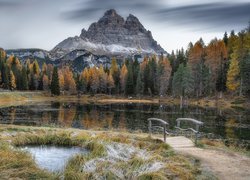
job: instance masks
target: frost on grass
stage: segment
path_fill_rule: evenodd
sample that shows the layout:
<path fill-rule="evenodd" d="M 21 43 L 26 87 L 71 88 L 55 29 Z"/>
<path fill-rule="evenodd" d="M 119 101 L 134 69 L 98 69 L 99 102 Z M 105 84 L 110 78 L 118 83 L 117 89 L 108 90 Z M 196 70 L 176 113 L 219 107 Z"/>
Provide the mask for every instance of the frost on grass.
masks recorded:
<path fill-rule="evenodd" d="M 164 163 L 157 161 L 152 160 L 152 155 L 145 150 L 139 149 L 132 146 L 126 144 L 116 143 L 110 143 L 105 145 L 106 151 L 107 151 L 107 155 L 103 157 L 94 158 L 86 162 L 83 166 L 83 172 L 92 173 L 95 179 L 101 179 L 108 172 L 117 178 L 123 179 L 126 178 L 132 178 L 140 176 L 141 174 L 155 172 L 159 171 L 160 169 L 164 167 Z"/>

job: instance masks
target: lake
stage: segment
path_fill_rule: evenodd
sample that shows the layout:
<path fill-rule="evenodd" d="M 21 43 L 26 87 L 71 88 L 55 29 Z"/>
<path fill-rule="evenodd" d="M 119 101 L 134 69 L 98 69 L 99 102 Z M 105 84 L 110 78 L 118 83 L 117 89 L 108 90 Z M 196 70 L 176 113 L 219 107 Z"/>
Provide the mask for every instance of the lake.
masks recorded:
<path fill-rule="evenodd" d="M 39 103 L 31 103 L 27 105 L 3 108 L 0 109 L 0 123 L 5 124 L 30 125 L 33 126 L 46 126 L 69 127 L 82 129 L 109 130 L 111 129 L 120 130 L 148 132 L 148 118 L 153 117 L 164 119 L 170 124 L 170 130 L 173 129 L 176 124 L 176 119 L 182 117 L 194 118 L 203 122 L 204 122 L 204 126 L 200 129 L 203 134 L 213 138 L 220 138 L 248 142 L 250 141 L 250 109 L 235 108 L 223 110 L 216 108 L 185 107 L 181 109 L 179 106 L 167 105 L 145 104 L 103 104 L 99 105 L 95 104 L 84 104 L 77 102 L 41 102 Z"/>
<path fill-rule="evenodd" d="M 44 169 L 55 172 L 63 171 L 69 159 L 73 157 L 74 155 L 79 154 L 87 154 L 88 152 L 86 149 L 78 147 L 66 147 L 48 146 L 44 146 L 38 145 L 40 146 L 27 146 L 20 148 L 24 151 L 26 151 L 30 153 L 34 159 L 37 165 L 43 169 Z"/>

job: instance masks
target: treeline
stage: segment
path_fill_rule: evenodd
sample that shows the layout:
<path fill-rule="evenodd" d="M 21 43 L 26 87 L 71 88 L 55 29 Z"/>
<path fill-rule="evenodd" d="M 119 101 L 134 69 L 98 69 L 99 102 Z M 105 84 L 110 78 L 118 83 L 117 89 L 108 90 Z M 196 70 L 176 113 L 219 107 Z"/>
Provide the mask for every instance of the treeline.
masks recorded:
<path fill-rule="evenodd" d="M 99 93 L 127 95 L 161 95 L 159 96 L 170 95 L 183 97 L 187 96 L 192 97 L 202 97 L 215 95 L 219 94 L 221 96 L 225 92 L 235 95 L 245 95 L 250 96 L 250 28 L 235 34 L 233 30 L 229 36 L 226 32 L 222 40 L 214 39 L 206 46 L 201 38 L 194 44 L 190 43 L 186 52 L 182 49 L 172 53 L 166 57 L 164 56 L 157 56 L 145 57 L 140 64 L 137 59 L 125 60 L 123 64 L 117 64 L 116 59 L 112 59 L 111 67 L 96 67 L 86 68 L 80 73 L 76 73 L 72 72 L 70 67 L 65 66 L 58 69 L 50 64 L 45 64 L 40 68 L 37 61 L 26 60 L 25 64 L 21 64 L 17 57 L 11 56 L 7 58 L 4 50 L 0 49 L 0 87 L 5 89 L 30 90 L 51 90 L 52 94 L 58 95 L 62 92 L 68 92 L 72 94 L 81 93 L 88 93 L 95 94 Z"/>

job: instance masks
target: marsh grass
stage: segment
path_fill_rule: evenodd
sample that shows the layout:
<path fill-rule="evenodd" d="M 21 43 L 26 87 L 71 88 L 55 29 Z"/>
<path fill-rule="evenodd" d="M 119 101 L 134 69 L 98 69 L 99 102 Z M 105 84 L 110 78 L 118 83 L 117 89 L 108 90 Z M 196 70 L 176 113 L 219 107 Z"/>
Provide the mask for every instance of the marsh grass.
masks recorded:
<path fill-rule="evenodd" d="M 59 175 L 48 172 L 44 170 L 39 169 L 35 163 L 31 155 L 26 152 L 20 151 L 17 150 L 12 148 L 9 144 L 5 143 L 1 143 L 0 146 L 0 175 L 1 179 L 53 179 L 59 179 Z"/>
<path fill-rule="evenodd" d="M 105 179 L 171 179 L 175 178 L 188 179 L 194 178 L 199 172 L 199 167 L 195 165 L 192 161 L 181 155 L 175 153 L 171 147 L 159 140 L 152 139 L 146 135 L 136 134 L 132 134 L 124 132 L 117 133 L 113 132 L 82 131 L 80 130 L 71 130 L 52 128 L 29 128 L 14 126 L 11 127 L 7 126 L 6 129 L 2 128 L 2 132 L 16 132 L 7 137 L 7 139 L 0 139 L 1 144 L 0 149 L 1 157 L 7 157 L 0 159 L 0 177 L 7 179 L 18 177 L 24 179 L 58 179 L 60 178 L 78 180 L 79 179 L 95 179 L 99 177 L 105 177 Z M 12 147 L 11 145 L 15 146 L 34 145 L 72 146 L 84 147 L 89 150 L 89 154 L 78 154 L 72 157 L 67 163 L 64 170 L 61 174 L 55 174 L 39 169 L 32 158 L 27 152 L 23 152 Z M 108 158 L 107 146 L 113 144 L 122 144 L 126 145 L 125 147 L 137 148 L 138 151 L 145 152 L 145 154 L 132 155 L 128 160 L 123 160 L 113 161 Z M 93 172 L 84 171 L 84 164 L 91 161 L 97 161 L 96 166 Z M 150 171 L 151 166 L 155 163 L 160 163 L 161 165 Z M 8 142 L 2 143 L 7 140 Z"/>

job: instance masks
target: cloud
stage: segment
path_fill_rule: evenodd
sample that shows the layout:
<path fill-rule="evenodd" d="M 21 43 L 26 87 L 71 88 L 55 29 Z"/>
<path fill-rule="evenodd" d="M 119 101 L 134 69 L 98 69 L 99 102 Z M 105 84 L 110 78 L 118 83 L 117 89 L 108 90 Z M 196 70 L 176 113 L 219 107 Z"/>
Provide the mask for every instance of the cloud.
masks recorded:
<path fill-rule="evenodd" d="M 162 5 L 166 3 L 166 1 L 160 0 L 149 1 L 141 0 L 85 0 L 76 5 L 78 6 L 77 7 L 72 9 L 64 14 L 63 14 L 66 19 L 74 20 L 78 19 L 78 20 L 83 18 L 96 16 L 97 14 L 104 13 L 104 11 L 108 10 L 109 9 L 115 9 L 119 11 L 120 12 L 139 12 L 150 13 L 154 12 L 157 8 L 161 7 Z"/>
<path fill-rule="evenodd" d="M 225 30 L 225 28 L 229 28 L 233 26 L 241 28 L 242 26 L 246 26 L 250 18 L 250 3 L 217 3 L 203 4 L 193 5 L 181 6 L 172 8 L 168 8 L 162 9 L 155 13 L 155 16 L 159 18 L 162 21 L 172 23 L 176 25 L 180 25 L 193 27 L 201 30 L 205 29 L 210 30 L 208 29 L 215 30 Z"/>
<path fill-rule="evenodd" d="M 12 1 L 12 2 L 8 0 L 0 0 L 0 9 L 13 7 L 17 7 L 17 6 L 21 5 L 21 3 L 16 1 Z"/>
<path fill-rule="evenodd" d="M 183 27 L 186 29 L 213 31 L 223 31 L 226 29 L 231 29 L 236 27 L 240 29 L 241 28 L 247 25 L 247 24 L 250 19 L 250 2 L 239 2 L 237 3 L 229 2 L 199 3 L 198 2 L 191 5 L 184 4 L 176 6 L 171 6 L 167 3 L 165 3 L 169 1 L 157 0 L 153 1 L 137 0 L 89 0 L 85 0 L 78 4 L 76 8 L 73 8 L 63 14 L 63 17 L 68 20 L 78 21 L 83 19 L 87 17 L 92 20 L 96 18 L 101 16 L 105 11 L 112 8 L 125 15 L 129 13 L 138 14 L 144 14 L 150 20 L 154 23 L 158 23 L 167 26 L 173 25 L 179 27 Z"/>

